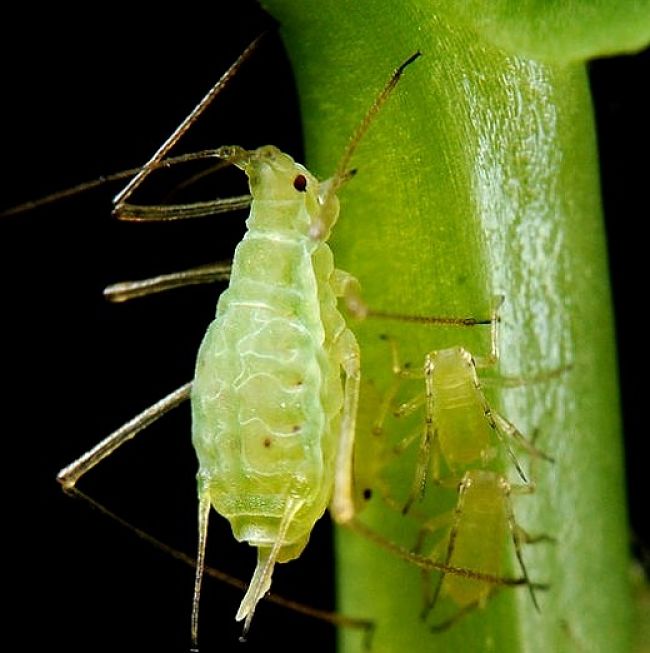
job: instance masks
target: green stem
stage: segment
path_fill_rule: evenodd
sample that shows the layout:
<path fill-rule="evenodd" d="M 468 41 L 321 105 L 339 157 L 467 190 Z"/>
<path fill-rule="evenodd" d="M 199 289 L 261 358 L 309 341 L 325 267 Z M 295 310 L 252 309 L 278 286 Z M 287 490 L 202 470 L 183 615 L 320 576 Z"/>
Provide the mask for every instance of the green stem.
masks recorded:
<path fill-rule="evenodd" d="M 419 618 L 422 596 L 419 570 L 349 532 L 339 533 L 337 554 L 340 609 L 347 614 L 371 617 L 376 623 L 375 651 L 626 651 L 629 645 L 629 606 L 627 580 L 627 544 L 611 311 L 601 214 L 592 110 L 583 64 L 544 64 L 501 51 L 467 26 L 455 25 L 425 10 L 419 1 L 402 2 L 398 17 L 388 2 L 346 3 L 324 0 L 307 13 L 305 3 L 265 0 L 282 25 L 281 32 L 294 65 L 303 111 L 308 167 L 323 179 L 332 173 L 351 133 L 394 68 L 416 50 L 424 56 L 410 67 L 353 158 L 358 174 L 341 192 L 342 210 L 332 243 L 338 266 L 359 277 L 368 305 L 388 311 L 429 315 L 486 316 L 494 294 L 505 294 L 500 335 L 500 374 L 531 377 L 569 364 L 573 368 L 555 379 L 489 394 L 490 403 L 529 436 L 538 431 L 540 447 L 554 456 L 557 462 L 535 464 L 536 494 L 515 500 L 516 520 L 530 532 L 552 535 L 557 543 L 526 547 L 524 554 L 531 579 L 550 584 L 537 614 L 525 590 L 504 588 L 493 600 L 443 634 L 431 634 Z M 403 358 L 419 366 L 427 350 L 461 344 L 477 355 L 486 353 L 490 339 L 485 327 L 463 330 L 371 320 L 353 326 L 361 344 L 364 391 L 356 455 L 361 477 L 373 467 L 364 448 L 377 402 L 391 383 L 390 354 L 379 334 L 388 332 L 398 340 Z M 364 521 L 407 547 L 413 544 L 417 521 L 395 515 L 376 497 L 362 514 Z M 389 470 L 391 491 L 405 497 L 413 474 L 413 458 L 405 457 L 400 470 Z M 342 633 L 343 651 L 359 650 L 358 636 Z"/>

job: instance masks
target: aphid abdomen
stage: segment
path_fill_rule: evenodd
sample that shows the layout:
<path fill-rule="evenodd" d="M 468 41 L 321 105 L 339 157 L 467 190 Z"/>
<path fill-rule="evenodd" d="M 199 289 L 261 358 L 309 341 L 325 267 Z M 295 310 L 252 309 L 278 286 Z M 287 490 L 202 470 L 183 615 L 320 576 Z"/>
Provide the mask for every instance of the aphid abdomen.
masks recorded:
<path fill-rule="evenodd" d="M 250 232 L 237 250 L 233 270 L 243 274 L 248 263 L 241 264 L 242 253 L 250 258 L 249 243 L 258 251 L 264 245 L 283 248 L 292 268 L 303 267 L 306 274 L 273 278 L 273 284 L 234 275 L 230 287 L 219 302 L 217 317 L 209 328 L 199 353 L 193 396 L 194 418 L 194 444 L 199 458 L 201 483 L 208 483 L 211 502 L 217 511 L 231 521 L 235 537 L 257 546 L 273 543 L 289 497 L 305 500 L 286 533 L 286 544 L 304 539 L 325 509 L 329 498 L 329 488 L 324 490 L 325 479 L 331 478 L 331 467 L 334 453 L 329 430 L 329 415 L 323 410 L 322 397 L 330 376 L 329 361 L 322 349 L 323 329 L 313 328 L 313 315 L 318 313 L 318 306 L 313 273 L 309 274 L 311 255 L 297 243 L 284 238 L 281 242 Z"/>
<path fill-rule="evenodd" d="M 504 491 L 500 484 L 500 476 L 490 471 L 474 470 L 466 473 L 461 486 L 461 495 L 459 505 L 462 511 L 454 543 L 454 549 L 450 564 L 495 576 L 500 576 L 504 545 L 509 531 L 508 520 L 506 512 Z M 487 599 L 493 587 L 485 582 L 448 574 L 444 581 L 444 591 L 461 607 Z"/>

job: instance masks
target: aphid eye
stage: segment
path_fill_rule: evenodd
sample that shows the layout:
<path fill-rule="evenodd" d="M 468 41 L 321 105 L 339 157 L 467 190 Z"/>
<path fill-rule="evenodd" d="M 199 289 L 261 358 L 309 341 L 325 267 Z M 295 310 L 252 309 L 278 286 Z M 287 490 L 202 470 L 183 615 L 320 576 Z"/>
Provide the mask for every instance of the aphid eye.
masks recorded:
<path fill-rule="evenodd" d="M 307 179 L 304 175 L 300 174 L 295 177 L 293 181 L 293 185 L 296 190 L 300 192 L 305 192 L 307 187 Z"/>

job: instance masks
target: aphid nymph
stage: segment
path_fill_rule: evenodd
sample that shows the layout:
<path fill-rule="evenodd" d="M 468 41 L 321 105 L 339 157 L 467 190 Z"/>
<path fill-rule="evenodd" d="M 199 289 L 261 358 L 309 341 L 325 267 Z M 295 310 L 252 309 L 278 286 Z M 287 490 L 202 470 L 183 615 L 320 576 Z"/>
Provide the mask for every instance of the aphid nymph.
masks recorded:
<path fill-rule="evenodd" d="M 442 559 L 445 565 L 464 567 L 498 577 L 501 572 L 506 539 L 511 538 L 523 577 L 535 606 L 539 610 L 534 588 L 543 586 L 531 584 L 523 558 L 521 544 L 551 539 L 545 536 L 532 538 L 516 522 L 510 498 L 512 492 L 530 493 L 532 487 L 527 485 L 513 486 L 500 473 L 483 469 L 473 469 L 465 472 L 459 484 L 457 504 L 453 512 L 436 516 L 424 525 L 420 534 L 421 539 L 428 533 L 433 532 L 446 523 L 450 525 L 446 536 L 429 554 L 436 560 L 441 558 L 441 544 L 445 547 Z M 425 615 L 433 609 L 442 593 L 447 596 L 461 609 L 454 617 L 433 626 L 433 630 L 443 630 L 475 608 L 484 606 L 488 599 L 499 589 L 499 585 L 457 575 L 450 575 L 443 572 L 439 576 L 432 595 L 425 594 Z M 424 579 L 426 590 L 430 583 L 427 572 Z"/>
<path fill-rule="evenodd" d="M 439 480 L 441 459 L 445 462 L 447 469 L 456 476 L 468 467 L 483 468 L 494 459 L 493 434 L 509 456 L 521 480 L 527 484 L 528 480 L 509 442 L 515 442 L 533 456 L 552 461 L 550 457 L 538 449 L 522 435 L 515 425 L 489 405 L 483 391 L 476 369 L 492 367 L 498 362 L 498 308 L 504 299 L 498 295 L 494 300 L 494 307 L 491 319 L 491 351 L 489 357 L 475 357 L 461 345 L 427 352 L 421 370 L 416 370 L 399 363 L 396 342 L 390 339 L 393 355 L 393 369 L 397 377 L 396 383 L 386 399 L 387 404 L 391 402 L 398 388 L 405 379 L 424 379 L 425 390 L 394 409 L 394 414 L 399 417 L 424 407 L 424 427 L 397 444 L 397 450 L 402 451 L 419 437 L 419 448 L 413 484 L 404 511 L 408 511 L 414 500 L 423 494 L 430 468 L 435 482 Z M 506 385 L 513 386 L 552 378 L 567 368 L 541 373 L 535 379 L 499 378 L 494 381 Z M 374 431 L 381 433 L 384 421 L 389 406 L 385 405 Z M 429 318 L 430 323 L 440 322 L 439 318 Z M 462 319 L 456 322 L 462 325 Z"/>

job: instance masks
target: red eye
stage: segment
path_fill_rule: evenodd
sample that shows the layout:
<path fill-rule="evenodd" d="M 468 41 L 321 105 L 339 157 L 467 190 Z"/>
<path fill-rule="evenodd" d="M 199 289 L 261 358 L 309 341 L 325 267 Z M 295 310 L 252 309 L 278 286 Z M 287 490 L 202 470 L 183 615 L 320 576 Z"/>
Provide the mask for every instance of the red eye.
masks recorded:
<path fill-rule="evenodd" d="M 307 178 L 301 174 L 296 176 L 293 182 L 293 185 L 296 190 L 300 192 L 304 192 L 307 187 Z"/>

